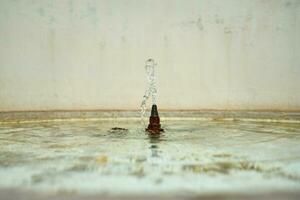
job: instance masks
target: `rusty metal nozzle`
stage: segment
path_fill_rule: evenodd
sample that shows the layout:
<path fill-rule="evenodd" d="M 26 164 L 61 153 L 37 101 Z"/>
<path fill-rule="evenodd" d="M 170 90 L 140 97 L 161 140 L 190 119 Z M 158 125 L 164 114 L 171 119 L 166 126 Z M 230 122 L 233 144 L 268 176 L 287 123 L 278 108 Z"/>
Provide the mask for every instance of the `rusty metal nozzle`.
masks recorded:
<path fill-rule="evenodd" d="M 164 131 L 161 127 L 160 122 L 160 120 L 158 112 L 157 105 L 153 104 L 152 107 L 151 111 L 151 115 L 149 119 L 149 124 L 147 128 L 146 129 L 147 132 L 151 134 L 158 134 Z"/>

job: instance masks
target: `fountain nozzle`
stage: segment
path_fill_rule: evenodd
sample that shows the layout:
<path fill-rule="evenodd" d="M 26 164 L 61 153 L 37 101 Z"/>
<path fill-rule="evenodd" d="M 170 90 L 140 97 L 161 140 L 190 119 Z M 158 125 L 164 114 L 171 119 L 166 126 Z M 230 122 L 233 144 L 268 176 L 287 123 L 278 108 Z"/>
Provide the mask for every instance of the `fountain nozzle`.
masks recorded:
<path fill-rule="evenodd" d="M 158 113 L 157 105 L 153 104 L 152 107 L 151 111 L 151 115 L 149 119 L 149 124 L 146 130 L 148 133 L 153 134 L 158 134 L 164 131 L 161 127 L 160 123 L 160 119 Z"/>

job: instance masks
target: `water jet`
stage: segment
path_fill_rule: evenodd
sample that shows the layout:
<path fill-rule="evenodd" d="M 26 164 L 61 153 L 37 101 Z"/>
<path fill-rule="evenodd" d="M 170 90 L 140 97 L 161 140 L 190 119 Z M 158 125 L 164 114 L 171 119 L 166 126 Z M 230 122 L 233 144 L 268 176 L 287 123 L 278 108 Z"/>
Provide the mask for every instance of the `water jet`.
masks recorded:
<path fill-rule="evenodd" d="M 151 95 L 152 99 L 152 105 L 151 114 L 149 120 L 149 124 L 147 128 L 146 129 L 147 132 L 151 134 L 158 134 L 164 131 L 161 127 L 160 122 L 160 120 L 156 103 L 157 95 L 157 91 L 155 75 L 154 71 L 155 67 L 158 64 L 154 61 L 155 60 L 151 58 L 147 60 L 146 59 L 146 63 L 145 67 L 147 75 L 148 83 L 148 87 L 143 97 L 143 99 L 141 105 L 141 118 L 144 125 L 145 125 L 144 121 L 144 117 L 146 109 L 147 100 L 148 100 Z"/>

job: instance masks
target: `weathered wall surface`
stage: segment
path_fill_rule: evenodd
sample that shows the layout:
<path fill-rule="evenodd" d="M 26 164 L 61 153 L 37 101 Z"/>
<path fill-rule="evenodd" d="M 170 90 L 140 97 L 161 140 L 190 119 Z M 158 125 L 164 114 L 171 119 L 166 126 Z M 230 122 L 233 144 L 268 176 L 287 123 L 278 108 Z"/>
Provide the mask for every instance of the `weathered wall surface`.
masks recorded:
<path fill-rule="evenodd" d="M 156 70 L 159 89 L 158 103 L 161 108 L 170 109 L 281 109 L 300 110 L 300 0 L 294 0 L 163 0 L 93 0 L 44 0 L 0 0 L 0 111 L 17 110 L 84 109 L 138 109 L 146 86 L 146 80 L 144 66 L 145 60 L 151 56 L 160 64 Z"/>

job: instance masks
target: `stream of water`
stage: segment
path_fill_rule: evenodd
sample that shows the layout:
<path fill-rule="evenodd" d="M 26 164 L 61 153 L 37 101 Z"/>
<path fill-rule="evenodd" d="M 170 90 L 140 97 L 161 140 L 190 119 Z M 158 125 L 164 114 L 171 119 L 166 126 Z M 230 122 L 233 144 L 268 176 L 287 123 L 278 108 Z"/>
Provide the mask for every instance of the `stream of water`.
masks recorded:
<path fill-rule="evenodd" d="M 147 103 L 150 97 L 151 97 L 152 101 L 152 105 L 155 104 L 156 104 L 157 96 L 157 90 L 155 74 L 155 66 L 157 66 L 157 63 L 152 59 L 148 59 L 145 66 L 147 77 L 147 88 L 143 97 L 142 102 L 140 107 L 141 109 L 141 120 L 143 125 L 145 125 L 145 114 L 147 110 Z"/>

